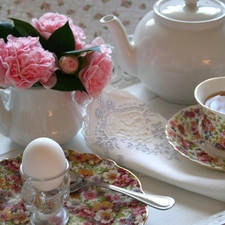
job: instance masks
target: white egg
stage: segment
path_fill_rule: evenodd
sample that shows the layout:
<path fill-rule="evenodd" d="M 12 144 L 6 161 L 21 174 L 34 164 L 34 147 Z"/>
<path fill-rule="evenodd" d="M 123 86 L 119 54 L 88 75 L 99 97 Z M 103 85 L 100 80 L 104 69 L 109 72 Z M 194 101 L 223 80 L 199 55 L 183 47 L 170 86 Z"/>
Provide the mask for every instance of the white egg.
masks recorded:
<path fill-rule="evenodd" d="M 64 151 L 58 143 L 51 139 L 43 137 L 34 140 L 28 144 L 24 151 L 22 158 L 22 164 L 23 172 L 28 176 L 35 179 L 48 179 L 59 175 L 65 171 L 66 167 L 66 163 Z M 58 186 L 62 182 L 63 176 L 54 180 L 51 180 L 47 182 L 32 182 L 33 185 L 38 189 L 43 191 L 47 191 L 52 190 Z"/>

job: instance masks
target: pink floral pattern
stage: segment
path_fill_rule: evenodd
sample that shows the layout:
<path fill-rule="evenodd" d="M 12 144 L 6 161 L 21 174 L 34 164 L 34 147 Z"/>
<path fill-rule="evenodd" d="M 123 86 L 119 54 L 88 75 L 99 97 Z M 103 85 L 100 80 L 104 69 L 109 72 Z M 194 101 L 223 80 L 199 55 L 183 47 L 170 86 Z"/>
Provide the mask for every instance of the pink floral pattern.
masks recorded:
<path fill-rule="evenodd" d="M 208 140 L 216 147 L 220 149 L 225 151 L 225 132 L 224 119 L 220 116 L 213 112 L 205 109 L 206 108 L 202 108 L 203 115 L 201 120 L 200 122 L 200 126 L 202 131 L 202 135 L 204 136 L 206 140 Z"/>
<path fill-rule="evenodd" d="M 166 132 L 167 138 L 169 142 L 174 148 L 176 150 L 184 156 L 192 161 L 209 168 L 219 170 L 225 171 L 225 161 L 221 158 L 215 156 L 210 150 L 211 148 L 207 144 L 205 139 L 200 135 L 198 127 L 201 116 L 201 112 L 200 108 L 197 104 L 196 106 L 191 106 L 182 110 L 173 116 L 168 122 L 166 126 Z"/>
<path fill-rule="evenodd" d="M 70 214 L 68 225 L 109 225 L 114 224 L 127 225 L 144 224 L 148 214 L 146 205 L 116 192 L 97 187 L 90 187 L 89 189 L 81 190 L 75 193 L 71 194 L 69 200 L 64 204 Z M 93 154 L 84 153 L 84 154 L 69 150 L 65 150 L 65 154 L 70 163 L 71 170 L 78 173 L 86 181 L 96 181 L 100 180 L 122 187 L 133 190 L 138 192 L 142 192 L 140 185 L 140 183 L 134 175 L 127 170 L 116 165 L 113 161 L 102 159 Z M 20 197 L 20 190 L 22 185 L 22 181 L 19 172 L 19 168 L 21 161 L 21 154 L 19 157 L 4 160 L 0 162 L 0 224 L 10 225 L 13 224 L 30 224 L 29 220 L 30 214 L 25 208 Z M 53 224 L 56 225 L 57 221 Z"/>
<path fill-rule="evenodd" d="M 128 34 L 133 34 L 135 28 L 141 18 L 151 10 L 153 5 L 157 1 L 153 0 L 148 1 L 132 0 L 106 0 L 84 1 L 62 0 L 50 0 L 46 1 L 32 0 L 3 0 L 0 4 L 0 19 L 4 20 L 10 17 L 21 19 L 30 22 L 31 18 L 38 18 L 47 12 L 56 12 L 67 15 L 73 19 L 74 23 L 81 27 L 84 31 L 87 37 L 86 43 L 90 43 L 93 38 L 99 36 L 103 38 L 106 43 L 113 44 L 110 34 L 106 27 L 102 26 L 99 21 L 100 18 L 108 14 L 113 14 L 119 17 L 122 22 L 126 27 Z"/>

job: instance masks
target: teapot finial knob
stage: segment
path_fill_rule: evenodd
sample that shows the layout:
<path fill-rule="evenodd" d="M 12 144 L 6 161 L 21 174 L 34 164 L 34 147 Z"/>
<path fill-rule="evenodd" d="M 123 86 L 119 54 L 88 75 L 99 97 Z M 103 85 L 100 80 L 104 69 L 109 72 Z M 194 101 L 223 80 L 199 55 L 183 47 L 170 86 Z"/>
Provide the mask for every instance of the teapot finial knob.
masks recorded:
<path fill-rule="evenodd" d="M 198 0 L 185 0 L 185 5 L 188 9 L 192 10 L 196 8 L 197 6 L 197 4 Z"/>

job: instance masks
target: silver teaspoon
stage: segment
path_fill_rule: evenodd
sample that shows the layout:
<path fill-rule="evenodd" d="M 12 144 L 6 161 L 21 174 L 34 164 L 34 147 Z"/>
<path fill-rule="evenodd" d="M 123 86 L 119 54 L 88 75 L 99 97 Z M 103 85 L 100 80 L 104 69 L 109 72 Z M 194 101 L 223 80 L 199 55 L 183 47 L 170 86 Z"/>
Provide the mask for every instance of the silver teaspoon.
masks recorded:
<path fill-rule="evenodd" d="M 137 192 L 118 187 L 117 186 L 101 182 L 90 182 L 84 183 L 81 177 L 77 174 L 73 172 L 70 172 L 70 193 L 76 192 L 77 191 L 82 188 L 90 187 L 91 186 L 96 186 L 109 189 L 126 195 L 137 200 L 157 209 L 164 210 L 171 208 L 175 204 L 175 200 L 172 198 L 167 196 L 163 196 L 147 194 Z"/>

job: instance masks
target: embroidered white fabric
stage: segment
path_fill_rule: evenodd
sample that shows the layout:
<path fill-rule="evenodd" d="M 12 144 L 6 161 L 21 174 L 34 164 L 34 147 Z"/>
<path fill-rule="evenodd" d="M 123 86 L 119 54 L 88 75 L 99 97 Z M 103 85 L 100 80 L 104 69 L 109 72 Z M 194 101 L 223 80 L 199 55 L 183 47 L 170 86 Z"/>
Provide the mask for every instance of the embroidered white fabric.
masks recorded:
<path fill-rule="evenodd" d="M 224 188 L 225 190 L 224 174 L 223 172 L 212 170 L 198 165 L 186 159 L 171 147 L 167 140 L 165 133 L 165 127 L 167 120 L 128 92 L 111 86 L 107 86 L 99 98 L 89 102 L 86 108 L 86 114 L 84 117 L 84 125 L 82 129 L 83 134 L 88 147 L 96 154 L 103 158 L 109 158 L 113 160 L 118 164 L 124 167 L 169 183 L 194 192 L 214 198 L 221 201 L 225 201 Z"/>
<path fill-rule="evenodd" d="M 158 114 L 153 111 L 143 103 L 135 98 L 129 92 L 110 86 L 108 86 L 97 100 L 93 100 L 87 107 L 87 113 L 84 119 L 84 127 L 82 131 L 84 135 L 87 144 L 90 149 L 93 149 L 93 145 L 102 147 L 106 156 L 110 157 L 110 149 L 118 146 L 120 142 L 126 145 L 130 148 L 135 148 L 144 152 L 158 151 L 160 145 L 161 147 L 160 151 L 164 150 L 166 152 L 170 147 L 166 140 L 163 141 L 164 131 L 164 127 L 162 121 L 163 118 Z M 154 148 L 152 150 L 145 145 L 148 143 Z"/>

